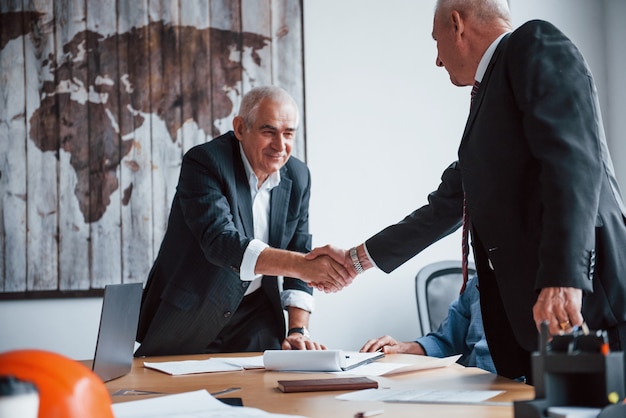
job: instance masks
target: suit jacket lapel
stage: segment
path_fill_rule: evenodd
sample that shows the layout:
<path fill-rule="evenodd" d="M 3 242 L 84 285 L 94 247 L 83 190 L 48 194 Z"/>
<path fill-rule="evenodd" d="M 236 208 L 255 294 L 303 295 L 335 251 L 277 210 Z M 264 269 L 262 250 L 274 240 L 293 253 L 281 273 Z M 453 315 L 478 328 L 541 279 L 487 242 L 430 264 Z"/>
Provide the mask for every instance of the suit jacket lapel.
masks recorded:
<path fill-rule="evenodd" d="M 481 85 L 470 109 L 470 113 L 464 130 L 459 150 L 462 148 L 480 107 L 484 96 L 484 92 L 487 87 L 495 65 L 505 47 L 508 40 L 509 34 L 508 34 L 503 37 L 495 51 L 493 57 L 492 57 L 481 82 Z"/>
<path fill-rule="evenodd" d="M 281 182 L 271 191 L 270 212 L 270 222 L 269 245 L 275 247 L 281 248 L 284 231 L 284 226 L 286 223 L 290 192 L 291 192 L 292 180 L 287 177 L 287 170 L 284 166 L 281 170 Z"/>
<path fill-rule="evenodd" d="M 236 140 L 236 150 L 234 151 L 235 171 L 235 179 L 237 194 L 239 215 L 243 225 L 245 236 L 254 237 L 254 233 L 252 207 L 250 188 L 239 150 L 238 143 Z"/>

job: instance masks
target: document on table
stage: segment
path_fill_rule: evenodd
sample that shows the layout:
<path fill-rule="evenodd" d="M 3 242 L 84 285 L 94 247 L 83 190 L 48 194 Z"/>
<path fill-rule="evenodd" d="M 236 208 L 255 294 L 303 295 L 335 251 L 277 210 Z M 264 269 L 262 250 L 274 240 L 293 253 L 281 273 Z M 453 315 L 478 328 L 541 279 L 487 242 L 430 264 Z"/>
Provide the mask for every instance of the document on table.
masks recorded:
<path fill-rule="evenodd" d="M 511 402 L 490 402 L 487 400 L 503 392 L 504 391 L 482 390 L 424 390 L 401 388 L 396 389 L 388 388 L 381 389 L 367 389 L 340 395 L 335 398 L 342 400 L 367 401 L 402 402 L 410 403 L 457 404 L 477 404 L 500 405 L 511 405 Z"/>
<path fill-rule="evenodd" d="M 264 366 L 267 370 L 286 371 L 315 372 L 339 372 L 354 369 L 358 366 L 372 362 L 380 358 L 384 357 L 384 353 L 380 352 L 368 353 L 363 353 L 355 351 L 331 350 L 265 350 L 263 357 Z"/>
<path fill-rule="evenodd" d="M 252 417 L 275 418 L 303 418 L 305 417 L 270 413 L 256 408 L 226 405 L 212 396 L 205 390 L 199 390 L 191 392 L 113 404 L 112 408 L 115 418 L 209 418 L 213 417 L 226 418 L 241 418 Z"/>
<path fill-rule="evenodd" d="M 244 369 L 241 365 L 233 364 L 217 358 L 210 358 L 205 360 L 191 360 L 164 362 L 144 362 L 144 367 L 150 368 L 156 370 L 172 375 L 180 375 L 202 373 L 235 371 Z"/>
<path fill-rule="evenodd" d="M 370 376 L 390 376 L 396 374 L 439 368 L 448 366 L 455 363 L 462 355 L 455 355 L 442 358 L 438 358 L 426 356 L 415 356 L 412 364 L 384 362 L 376 362 L 363 365 L 353 369 L 348 373 Z"/>
<path fill-rule="evenodd" d="M 270 370 L 287 371 L 322 372 L 329 372 L 337 374 L 355 374 L 367 376 L 387 376 L 402 373 L 445 367 L 456 362 L 460 356 L 453 356 L 442 358 L 437 358 L 426 356 L 416 356 L 411 364 L 374 361 L 384 356 L 384 353 L 362 353 L 354 351 L 332 350 L 267 350 L 264 355 L 258 356 L 210 358 L 202 360 L 188 360 L 164 362 L 145 362 L 143 366 L 172 375 L 177 375 L 237 371 L 245 369 L 253 369 L 266 368 Z"/>

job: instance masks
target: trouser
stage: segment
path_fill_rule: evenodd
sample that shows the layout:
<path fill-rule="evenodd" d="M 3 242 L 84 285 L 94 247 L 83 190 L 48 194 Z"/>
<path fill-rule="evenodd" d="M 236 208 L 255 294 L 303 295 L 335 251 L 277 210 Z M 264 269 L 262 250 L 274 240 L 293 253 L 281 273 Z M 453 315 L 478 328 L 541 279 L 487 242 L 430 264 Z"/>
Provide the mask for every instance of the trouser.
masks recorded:
<path fill-rule="evenodd" d="M 284 317 L 278 318 L 264 290 L 259 289 L 254 292 L 245 296 L 230 320 L 213 342 L 208 345 L 205 351 L 207 353 L 232 352 L 259 352 L 269 349 L 280 349 L 284 334 Z"/>

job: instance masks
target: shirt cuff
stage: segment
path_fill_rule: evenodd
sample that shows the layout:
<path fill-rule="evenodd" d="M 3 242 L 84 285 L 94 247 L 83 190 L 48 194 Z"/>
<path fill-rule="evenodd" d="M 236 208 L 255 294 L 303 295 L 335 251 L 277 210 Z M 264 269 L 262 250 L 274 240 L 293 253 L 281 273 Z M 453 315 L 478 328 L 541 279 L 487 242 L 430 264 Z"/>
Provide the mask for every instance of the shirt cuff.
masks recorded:
<path fill-rule="evenodd" d="M 240 268 L 240 279 L 243 281 L 250 281 L 254 280 L 257 276 L 254 272 L 258 258 L 261 252 L 265 249 L 269 247 L 269 245 L 257 239 L 253 239 L 248 245 L 244 252 L 242 262 Z"/>
<path fill-rule="evenodd" d="M 285 309 L 290 306 L 305 310 L 311 313 L 313 312 L 315 306 L 315 302 L 313 296 L 306 292 L 299 290 L 289 289 L 281 292 L 281 301 L 283 309 Z"/>
<path fill-rule="evenodd" d="M 363 246 L 366 256 L 372 265 L 378 269 L 379 269 L 378 267 L 372 258 L 369 253 L 365 242 L 364 241 Z"/>
<path fill-rule="evenodd" d="M 429 336 L 425 336 L 418 338 L 415 342 L 421 345 L 424 350 L 426 355 L 432 357 L 445 357 L 446 354 L 437 343 L 435 339 Z"/>

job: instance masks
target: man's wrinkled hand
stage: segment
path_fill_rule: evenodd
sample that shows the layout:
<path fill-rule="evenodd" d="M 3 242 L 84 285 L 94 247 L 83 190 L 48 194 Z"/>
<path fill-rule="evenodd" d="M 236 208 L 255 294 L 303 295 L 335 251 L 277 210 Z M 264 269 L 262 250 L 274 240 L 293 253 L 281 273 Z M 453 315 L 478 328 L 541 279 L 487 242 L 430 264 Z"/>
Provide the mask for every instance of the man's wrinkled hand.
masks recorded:
<path fill-rule="evenodd" d="M 305 267 L 306 271 L 302 278 L 311 286 L 319 290 L 327 293 L 336 292 L 351 284 L 353 279 L 343 265 L 339 263 L 329 256 L 324 255 L 320 255 L 311 259 L 307 258 Z"/>
<path fill-rule="evenodd" d="M 538 330 L 540 330 L 541 324 L 544 320 L 548 323 L 550 335 L 554 335 L 569 331 L 575 326 L 580 326 L 583 322 L 583 318 L 581 313 L 582 305 L 582 289 L 566 287 L 548 287 L 542 289 L 533 308 L 533 316 Z"/>
<path fill-rule="evenodd" d="M 281 346 L 282 350 L 326 350 L 326 346 L 319 343 L 313 341 L 301 334 L 296 332 L 289 335 L 285 338 Z"/>
<path fill-rule="evenodd" d="M 327 256 L 331 258 L 335 261 L 343 266 L 349 274 L 352 279 L 357 275 L 354 265 L 349 255 L 349 251 L 336 247 L 330 245 L 326 245 L 322 247 L 318 247 L 314 249 L 304 257 L 309 260 L 311 260 L 321 256 Z"/>

